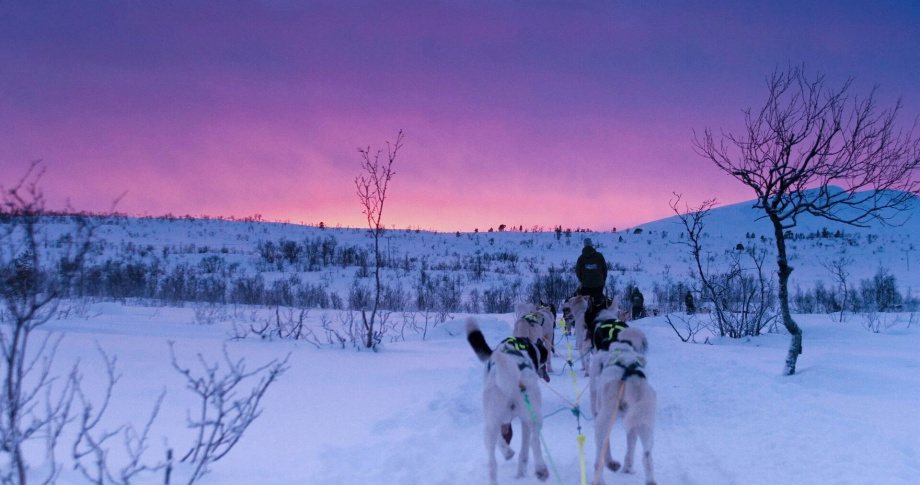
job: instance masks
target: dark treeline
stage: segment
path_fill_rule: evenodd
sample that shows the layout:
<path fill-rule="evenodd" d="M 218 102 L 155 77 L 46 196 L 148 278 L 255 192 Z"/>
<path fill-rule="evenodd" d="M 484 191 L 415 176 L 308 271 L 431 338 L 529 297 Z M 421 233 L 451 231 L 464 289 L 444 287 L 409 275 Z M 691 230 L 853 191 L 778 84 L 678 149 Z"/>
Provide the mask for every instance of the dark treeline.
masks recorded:
<path fill-rule="evenodd" d="M 343 244 L 331 234 L 296 241 L 284 238 L 257 242 L 255 250 L 177 244 L 157 247 L 129 242 L 96 242 L 98 247 L 69 287 L 69 297 L 155 300 L 172 305 L 195 302 L 333 309 L 363 309 L 372 303 L 373 254 L 368 246 Z M 427 255 L 382 251 L 381 264 L 386 271 L 382 289 L 381 308 L 394 311 L 414 310 L 439 312 L 500 313 L 512 312 L 517 301 L 543 301 L 558 305 L 577 289 L 577 281 L 569 264 L 543 266 L 534 258 L 525 258 L 508 249 L 467 254 Z M 919 301 L 913 294 L 899 294 L 894 276 L 882 270 L 873 277 L 843 288 L 818 284 L 811 288 L 797 287 L 792 296 L 793 310 L 799 313 L 865 312 L 916 311 Z M 668 281 L 641 289 L 651 296 L 650 303 L 662 312 L 682 311 L 685 294 L 689 291 L 706 303 L 694 281 Z M 326 279 L 305 274 L 333 268 L 353 268 L 355 277 L 348 289 L 333 290 Z M 631 270 L 613 263 L 606 293 L 612 297 L 621 295 L 617 280 Z M 51 222 L 66 223 L 71 216 L 50 216 Z M 66 234 L 50 245 L 66 245 Z M 103 224 L 119 224 L 118 218 L 105 218 Z M 811 237 L 842 237 L 837 234 L 816 234 Z M 628 291 L 637 284 L 631 279 L 626 284 Z"/>
<path fill-rule="evenodd" d="M 259 241 L 254 255 L 245 253 L 242 258 L 255 258 L 242 264 L 240 253 L 225 247 L 215 248 L 191 244 L 166 246 L 138 245 L 131 242 L 100 243 L 94 258 L 86 263 L 72 283 L 68 296 L 79 297 L 156 300 L 173 305 L 191 302 L 339 309 L 364 309 L 372 303 L 371 271 L 373 255 L 368 247 L 341 244 L 333 235 L 295 240 Z M 389 272 L 383 283 L 381 308 L 388 310 L 413 310 L 442 312 L 503 313 L 512 311 L 516 302 L 528 297 L 558 304 L 574 292 L 577 283 L 570 267 L 538 269 L 536 263 L 508 250 L 439 258 L 384 254 L 380 265 Z M 318 272 L 330 268 L 351 268 L 355 270 L 352 285 L 340 294 L 323 282 L 323 278 L 308 277 L 303 273 Z M 525 267 L 534 272 L 532 281 L 528 286 L 523 275 Z"/>
<path fill-rule="evenodd" d="M 916 311 L 920 308 L 920 299 L 909 291 L 902 295 L 898 289 L 896 278 L 884 268 L 880 268 L 873 277 L 860 280 L 858 286 L 852 287 L 848 285 L 826 286 L 821 282 L 816 283 L 814 287 L 809 289 L 797 287 L 790 302 L 797 313 L 833 313 L 845 311 L 858 313 Z"/>

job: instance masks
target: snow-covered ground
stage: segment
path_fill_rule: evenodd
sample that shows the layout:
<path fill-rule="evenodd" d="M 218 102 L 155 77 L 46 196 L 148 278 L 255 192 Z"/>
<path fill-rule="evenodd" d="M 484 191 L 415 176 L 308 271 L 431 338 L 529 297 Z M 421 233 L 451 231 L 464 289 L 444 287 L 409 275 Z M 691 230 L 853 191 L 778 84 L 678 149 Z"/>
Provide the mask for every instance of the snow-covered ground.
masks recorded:
<path fill-rule="evenodd" d="M 129 307 L 104 302 L 88 307 L 83 317 L 52 321 L 48 329 L 67 332 L 58 354 L 59 364 L 80 358 L 88 381 L 101 381 L 95 345 L 116 356 L 123 377 L 116 388 L 109 422 L 142 425 L 161 389 L 168 392 L 153 432 L 151 460 L 164 456 L 162 435 L 178 453 L 192 442 L 184 420 L 193 403 L 181 376 L 170 367 L 168 341 L 174 341 L 179 362 L 191 365 L 197 352 L 216 361 L 224 344 L 232 357 L 244 357 L 252 367 L 291 353 L 290 370 L 268 389 L 263 412 L 234 450 L 200 483 L 216 484 L 463 484 L 488 482 L 481 419 L 482 367 L 462 335 L 463 314 L 435 329 L 424 342 L 418 336 L 384 346 L 379 352 L 321 349 L 299 342 L 227 341 L 228 322 L 196 326 L 192 309 Z M 917 413 L 920 393 L 920 324 L 902 313 L 900 321 L 881 334 L 865 331 L 856 316 L 841 324 L 825 316 L 797 316 L 805 332 L 805 349 L 794 377 L 780 376 L 789 338 L 778 333 L 741 341 L 715 339 L 712 345 L 682 343 L 661 316 L 634 322 L 649 338 L 648 377 L 658 393 L 659 405 L 654 454 L 656 475 L 659 484 L 916 484 L 920 478 L 920 438 Z M 545 440 L 559 476 L 551 475 L 549 483 L 580 484 L 577 421 L 561 396 L 544 388 Z M 486 337 L 492 345 L 510 333 L 511 315 L 479 315 Z M 539 484 L 533 476 L 515 480 L 515 461 L 499 464 L 500 483 Z M 569 375 L 554 376 L 548 386 L 569 400 L 575 399 Z M 641 474 L 630 476 L 607 471 L 608 484 L 644 484 Z M 593 423 L 582 420 L 589 470 L 593 465 Z M 614 456 L 624 453 L 623 429 L 618 423 L 612 439 Z M 60 483 L 86 483 L 66 466 Z M 142 483 L 162 483 L 162 477 L 149 476 Z M 588 381 L 578 373 L 578 388 L 583 389 Z M 564 360 L 556 356 L 556 369 L 563 369 Z M 316 325 L 320 313 L 313 312 L 310 321 Z"/>

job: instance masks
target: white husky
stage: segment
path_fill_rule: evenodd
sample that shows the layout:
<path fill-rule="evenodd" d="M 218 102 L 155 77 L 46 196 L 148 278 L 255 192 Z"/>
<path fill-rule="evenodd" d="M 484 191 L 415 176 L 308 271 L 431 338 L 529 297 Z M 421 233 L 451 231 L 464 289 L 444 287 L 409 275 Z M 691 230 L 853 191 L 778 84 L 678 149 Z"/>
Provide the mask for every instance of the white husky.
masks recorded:
<path fill-rule="evenodd" d="M 619 331 L 616 341 L 610 344 L 608 350 L 597 349 L 591 364 L 589 385 L 593 412 L 595 417 L 595 435 L 597 450 L 595 484 L 604 484 L 602 463 L 613 471 L 617 471 L 621 464 L 613 460 L 610 452 L 609 437 L 619 395 L 619 415 L 625 419 L 627 447 L 623 465 L 623 473 L 632 473 L 636 437 L 641 439 L 644 451 L 643 460 L 646 484 L 654 485 L 652 455 L 654 426 L 657 403 L 656 393 L 649 384 L 644 372 L 647 341 L 641 330 L 631 327 Z M 606 446 L 606 454 L 602 455 Z"/>
<path fill-rule="evenodd" d="M 520 420 L 522 428 L 522 438 L 516 477 L 523 477 L 526 471 L 530 444 L 535 458 L 535 475 L 543 482 L 550 476 L 542 454 L 539 433 L 542 426 L 542 400 L 538 380 L 538 372 L 546 358 L 546 351 L 539 339 L 535 345 L 525 338 L 512 337 L 505 340 L 493 351 L 487 344 L 475 319 L 471 317 L 466 322 L 467 339 L 480 360 L 487 363 L 483 396 L 485 444 L 489 460 L 489 472 L 490 484 L 496 485 L 497 465 L 495 454 L 496 444 L 501 447 L 505 459 L 511 459 L 514 453 L 501 436 L 503 424 L 508 423 L 515 417 Z"/>
<path fill-rule="evenodd" d="M 592 303 L 590 297 L 584 296 L 575 296 L 568 299 L 564 304 L 564 314 L 568 311 L 572 318 L 572 324 L 574 327 L 576 346 L 582 365 L 582 370 L 585 371 L 586 375 L 590 375 L 589 366 L 591 355 L 592 344 L 586 320 L 586 313 Z"/>

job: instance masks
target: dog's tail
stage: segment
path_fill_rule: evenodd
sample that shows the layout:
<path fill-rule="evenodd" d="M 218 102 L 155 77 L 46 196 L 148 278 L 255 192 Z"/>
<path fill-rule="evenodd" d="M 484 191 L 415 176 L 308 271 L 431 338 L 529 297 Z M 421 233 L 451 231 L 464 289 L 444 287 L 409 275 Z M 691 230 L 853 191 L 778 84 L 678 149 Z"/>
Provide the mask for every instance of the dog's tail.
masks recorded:
<path fill-rule="evenodd" d="M 492 350 L 487 343 L 479 327 L 478 323 L 473 317 L 469 317 L 466 322 L 466 327 L 467 339 L 479 359 L 484 362 L 490 359 L 492 354 Z"/>

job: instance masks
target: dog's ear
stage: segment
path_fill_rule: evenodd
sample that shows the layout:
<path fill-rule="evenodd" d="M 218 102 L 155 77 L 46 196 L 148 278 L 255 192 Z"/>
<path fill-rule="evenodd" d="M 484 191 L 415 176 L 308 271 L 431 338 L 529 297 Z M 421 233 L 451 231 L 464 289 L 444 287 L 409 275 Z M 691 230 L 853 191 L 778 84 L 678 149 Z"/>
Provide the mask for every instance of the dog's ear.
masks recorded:
<path fill-rule="evenodd" d="M 629 329 L 630 333 L 630 343 L 636 351 L 644 355 L 648 349 L 648 342 L 645 333 L 637 329 Z"/>

